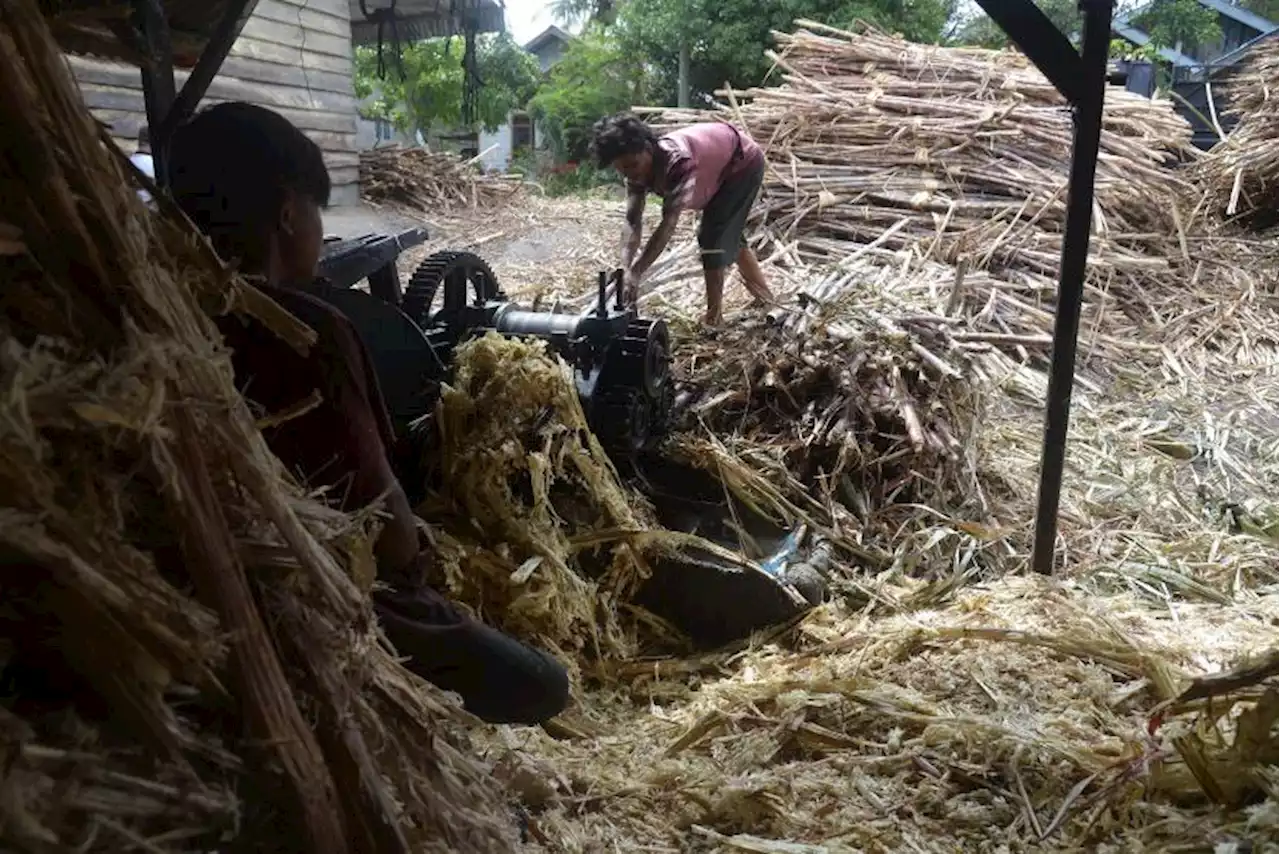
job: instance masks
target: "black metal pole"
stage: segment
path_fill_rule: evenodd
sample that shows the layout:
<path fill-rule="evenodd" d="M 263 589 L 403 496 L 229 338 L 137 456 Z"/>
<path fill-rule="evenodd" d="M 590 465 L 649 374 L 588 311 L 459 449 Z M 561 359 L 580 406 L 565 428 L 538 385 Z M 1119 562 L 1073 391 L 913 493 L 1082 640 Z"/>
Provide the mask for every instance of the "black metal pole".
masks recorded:
<path fill-rule="evenodd" d="M 144 55 L 141 76 L 147 120 L 151 136 L 150 141 L 155 180 L 159 186 L 167 186 L 167 139 L 155 137 L 171 108 L 176 96 L 173 56 L 168 21 L 160 0 L 138 0 L 135 9 L 135 18 L 141 36 Z"/>
<path fill-rule="evenodd" d="M 172 102 L 160 126 L 153 125 L 151 129 L 153 144 L 157 139 L 166 144 L 179 124 L 192 116 L 224 62 L 245 24 L 255 9 L 257 0 L 232 0 L 225 4 L 223 14 L 186 81 Z"/>
<path fill-rule="evenodd" d="M 1080 101 L 1085 83 L 1081 73 L 1081 58 L 1067 38 L 1032 0 L 977 0 L 978 4 L 1073 106 Z"/>
<path fill-rule="evenodd" d="M 1075 125 L 1072 161 L 1068 189 L 1067 217 L 1062 246 L 1059 285 L 1052 352 L 1032 565 L 1038 573 L 1049 574 L 1053 570 L 1057 523 L 1065 455 L 1083 289 L 1090 238 L 1095 176 L 1100 140 L 1113 0 L 1081 0 L 1080 7 L 1084 14 L 1081 56 L 1082 86 L 1073 113 Z"/>

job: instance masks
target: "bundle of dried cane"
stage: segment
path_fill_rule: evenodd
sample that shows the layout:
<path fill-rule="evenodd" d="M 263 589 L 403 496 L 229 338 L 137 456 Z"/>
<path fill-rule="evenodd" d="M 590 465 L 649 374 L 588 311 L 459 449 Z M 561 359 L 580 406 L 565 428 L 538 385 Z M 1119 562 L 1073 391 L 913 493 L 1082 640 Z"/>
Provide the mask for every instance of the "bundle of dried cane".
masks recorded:
<path fill-rule="evenodd" d="M 360 156 L 361 191 L 364 198 L 372 203 L 401 205 L 420 211 L 433 212 L 457 206 L 484 207 L 509 201 L 519 190 L 521 185 L 518 178 L 483 174 L 467 163 L 448 153 L 430 151 L 424 148 L 406 148 L 388 146 L 362 152 Z"/>
<path fill-rule="evenodd" d="M 0 2 L 0 278 L 0 371 L 6 391 L 0 419 L 0 544 L 5 552 L 0 652 L 13 695 L 0 708 L 6 769 L 0 808 L 0 849 L 22 851 L 297 850 L 326 853 L 509 850 L 513 830 L 485 769 L 460 750 L 447 722 L 460 713 L 437 692 L 406 673 L 378 643 L 366 595 L 357 581 L 372 558 L 362 523 L 312 504 L 286 479 L 234 385 L 230 363 L 207 311 L 251 312 L 298 349 L 310 346 L 311 332 L 225 268 L 175 210 L 152 216 L 138 201 L 128 168 L 87 113 L 39 8 L 30 0 Z"/>
<path fill-rule="evenodd" d="M 1224 140 L 1212 149 L 1197 165 L 1196 174 L 1205 196 L 1205 212 L 1217 216 L 1254 218 L 1261 227 L 1275 227 L 1280 206 L 1280 124 L 1277 120 L 1277 91 L 1280 87 L 1280 64 L 1276 41 L 1272 37 L 1253 47 L 1220 91 L 1228 105 L 1227 114 L 1237 117 L 1237 123 Z"/>

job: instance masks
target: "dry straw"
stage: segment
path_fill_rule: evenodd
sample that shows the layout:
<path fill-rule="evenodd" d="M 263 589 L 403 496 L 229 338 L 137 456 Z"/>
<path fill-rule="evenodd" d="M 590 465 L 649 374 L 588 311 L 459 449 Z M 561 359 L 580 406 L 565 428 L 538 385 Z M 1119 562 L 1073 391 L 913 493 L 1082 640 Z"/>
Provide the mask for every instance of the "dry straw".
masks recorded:
<path fill-rule="evenodd" d="M 1275 683 L 1277 425 L 1275 240 L 1195 226 L 1180 204 L 1196 194 L 1186 127 L 1169 106 L 1108 92 L 1108 121 L 1062 513 L 1061 576 L 1051 581 L 1014 576 L 1027 565 L 1070 136 L 1069 118 L 1047 83 L 1012 54 L 922 47 L 874 33 L 844 33 L 808 23 L 780 41 L 779 88 L 731 94 L 714 114 L 664 112 L 659 127 L 713 117 L 737 122 L 765 145 L 770 167 L 757 244 L 783 308 L 732 312 L 727 330 L 694 332 L 701 301 L 695 248 L 683 243 L 651 276 L 644 306 L 673 320 L 684 427 L 673 449 L 714 472 L 737 497 L 785 523 L 805 522 L 838 543 L 837 600 L 792 629 L 709 655 L 622 664 L 613 690 L 585 697 L 594 724 L 576 736 L 518 733 L 492 740 L 535 816 L 534 835 L 551 851 L 851 852 L 1276 850 Z"/>
<path fill-rule="evenodd" d="M 0 358 L 5 394 L 0 425 L 0 541 L 5 549 L 3 662 L 24 690 L 0 712 L 5 765 L 0 802 L 0 848 L 21 851 L 301 850 L 318 852 L 503 851 L 512 847 L 513 828 L 486 769 L 464 753 L 455 737 L 460 711 L 402 669 L 377 642 L 372 615 L 352 569 L 370 560 L 367 535 L 356 522 L 309 503 L 283 476 L 234 385 L 230 364 L 207 311 L 252 313 L 298 349 L 308 347 L 312 333 L 223 267 L 175 210 L 150 216 L 134 194 L 137 179 L 90 118 L 43 17 L 33 2 L 4 0 L 0 7 L 0 278 L 4 295 Z"/>
<path fill-rule="evenodd" d="M 1212 216 L 1252 220 L 1262 228 L 1275 227 L 1280 208 L 1280 130 L 1277 116 L 1280 85 L 1280 58 L 1275 37 L 1263 41 L 1253 47 L 1214 95 L 1222 95 L 1227 105 L 1226 114 L 1237 119 L 1234 128 L 1198 165 L 1197 176 L 1205 191 L 1204 212 Z"/>
<path fill-rule="evenodd" d="M 635 655 L 634 626 L 623 628 L 618 608 L 650 573 L 641 548 L 624 539 L 601 549 L 580 549 L 575 542 L 597 531 L 612 530 L 638 534 L 653 526 L 642 506 L 623 487 L 616 471 L 589 428 L 568 366 L 548 354 L 543 343 L 511 340 L 492 333 L 463 345 L 456 354 L 454 380 L 443 392 L 437 412 L 438 441 L 430 453 L 439 466 L 439 490 L 422 509 L 424 517 L 444 523 L 443 556 L 447 588 L 486 617 L 518 635 L 558 650 L 571 662 Z"/>
<path fill-rule="evenodd" d="M 362 152 L 360 156 L 361 195 L 374 205 L 391 204 L 417 212 L 436 214 L 443 210 L 459 206 L 486 207 L 509 201 L 520 191 L 519 178 L 481 174 L 469 161 L 461 161 L 452 155 L 416 147 L 385 146 Z"/>

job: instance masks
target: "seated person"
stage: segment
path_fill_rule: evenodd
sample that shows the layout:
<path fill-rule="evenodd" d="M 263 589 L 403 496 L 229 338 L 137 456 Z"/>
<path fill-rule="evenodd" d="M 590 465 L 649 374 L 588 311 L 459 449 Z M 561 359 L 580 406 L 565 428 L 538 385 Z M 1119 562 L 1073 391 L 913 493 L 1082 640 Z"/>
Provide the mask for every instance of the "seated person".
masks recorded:
<path fill-rule="evenodd" d="M 171 191 L 181 208 L 210 239 L 222 257 L 264 280 L 263 290 L 316 331 L 319 339 L 305 358 L 256 322 L 229 315 L 219 319 L 241 390 L 259 413 L 279 413 L 298 407 L 318 390 L 322 401 L 308 412 L 263 431 L 272 451 L 309 487 L 323 487 L 343 509 L 356 510 L 383 498 L 387 519 L 375 545 L 379 579 L 392 588 L 373 592 L 374 605 L 385 632 L 412 671 L 442 688 L 460 694 L 469 712 L 494 723 L 539 723 L 563 711 L 569 694 L 566 670 L 553 658 L 460 614 L 439 594 L 423 585 L 419 535 L 409 503 L 389 464 L 388 452 L 395 440 L 370 359 L 347 317 L 303 290 L 314 285 L 322 244 L 321 208 L 329 202 L 330 182 L 319 148 L 281 115 L 246 103 L 226 103 L 204 110 L 175 132 L 170 148 Z"/>

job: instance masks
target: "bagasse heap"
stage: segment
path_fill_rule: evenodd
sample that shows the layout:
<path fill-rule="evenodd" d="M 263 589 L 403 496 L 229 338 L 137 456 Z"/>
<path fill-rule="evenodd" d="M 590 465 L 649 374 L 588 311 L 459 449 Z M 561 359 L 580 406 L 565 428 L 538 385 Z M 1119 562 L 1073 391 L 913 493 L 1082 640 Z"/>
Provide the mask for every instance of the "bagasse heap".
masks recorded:
<path fill-rule="evenodd" d="M 349 569 L 372 559 L 360 523 L 304 500 L 278 469 L 233 382 L 230 364 L 204 308 L 252 312 L 298 348 L 309 346 L 311 333 L 244 282 L 233 280 L 201 239 L 177 216 L 150 216 L 138 199 L 119 153 L 99 133 L 34 2 L 3 0 L 0 4 L 0 125 L 5 129 L 0 164 L 0 371 L 7 391 L 0 420 L 0 542 L 5 550 L 0 663 L 27 662 L 26 691 L 0 712 L 5 767 L 0 802 L 0 846 L 7 850 L 117 852 L 146 838 L 151 850 L 305 850 L 330 854 L 511 850 L 514 829 L 487 770 L 459 750 L 448 721 L 460 714 L 433 689 L 407 675 L 376 642 L 372 614 Z"/>
<path fill-rule="evenodd" d="M 440 492 L 421 509 L 425 517 L 442 523 L 438 536 L 447 590 L 503 628 L 557 650 L 570 664 L 603 657 L 620 658 L 635 654 L 634 624 L 625 624 L 618 610 L 648 575 L 642 544 L 631 539 L 652 526 L 641 501 L 622 487 L 616 470 L 589 429 L 569 368 L 540 342 L 511 339 L 492 332 L 457 348 L 454 381 L 443 389 L 437 419 Z M 583 564 L 601 546 L 594 571 Z"/>

